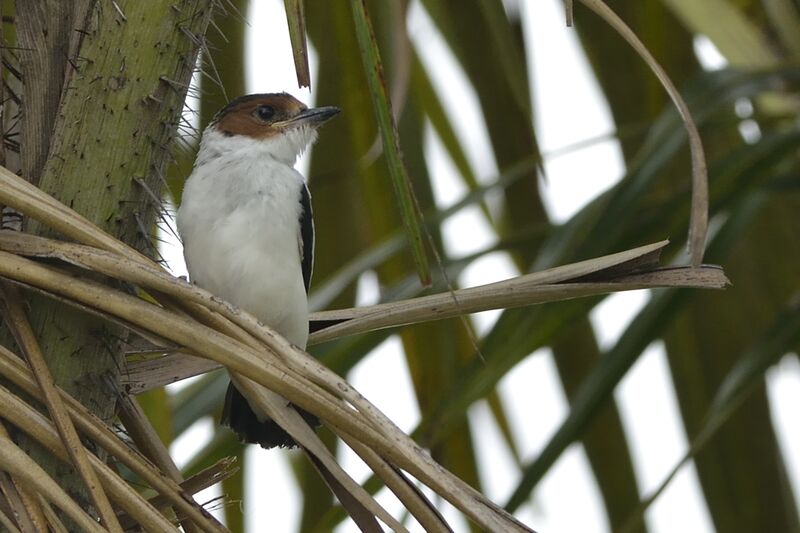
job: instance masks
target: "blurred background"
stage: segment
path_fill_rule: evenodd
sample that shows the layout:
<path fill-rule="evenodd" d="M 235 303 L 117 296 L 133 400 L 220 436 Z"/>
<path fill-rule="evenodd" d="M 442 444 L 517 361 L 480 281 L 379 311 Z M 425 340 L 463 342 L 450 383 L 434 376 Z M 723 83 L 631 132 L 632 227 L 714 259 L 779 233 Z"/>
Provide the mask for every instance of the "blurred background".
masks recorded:
<path fill-rule="evenodd" d="M 451 470 L 541 532 L 800 531 L 800 424 L 795 413 L 800 397 L 800 302 L 799 85 L 800 3 L 794 0 L 612 0 L 606 3 L 630 25 L 682 91 L 700 128 L 709 162 L 711 205 L 707 262 L 723 265 L 733 285 L 725 291 L 642 291 L 479 315 L 347 338 L 311 347 L 309 351 L 342 375 Z M 574 28 L 566 28 L 563 2 L 556 0 L 399 0 L 366 2 L 381 49 L 407 168 L 440 260 L 431 289 L 420 288 L 381 148 L 348 2 L 305 2 L 313 90 L 298 90 L 282 1 L 238 0 L 217 17 L 186 109 L 186 119 L 199 131 L 226 101 L 244 93 L 287 91 L 309 104 L 338 105 L 344 112 L 322 130 L 318 144 L 297 165 L 310 181 L 317 230 L 316 261 L 310 300 L 315 310 L 370 304 L 446 290 L 448 278 L 455 287 L 473 286 L 670 238 L 665 263 L 684 263 L 690 186 L 690 164 L 685 132 L 662 87 L 641 60 L 606 23 L 576 1 Z M 227 377 L 217 372 L 139 397 L 180 466 L 193 473 L 225 455 L 240 454 L 242 471 L 200 499 L 220 498 L 215 510 L 234 531 L 354 531 L 308 463 L 294 452 L 242 448 L 230 432 L 216 426 Z M 171 172 L 172 205 L 177 205 L 198 136 L 185 132 L 185 148 Z M 185 274 L 178 241 L 165 226 L 163 252 L 176 275 Z M 367 468 L 341 446 L 337 454 L 358 481 L 370 477 Z M 459 532 L 471 527 L 442 503 L 442 508 Z M 384 490 L 380 500 L 399 517 L 403 510 Z"/>

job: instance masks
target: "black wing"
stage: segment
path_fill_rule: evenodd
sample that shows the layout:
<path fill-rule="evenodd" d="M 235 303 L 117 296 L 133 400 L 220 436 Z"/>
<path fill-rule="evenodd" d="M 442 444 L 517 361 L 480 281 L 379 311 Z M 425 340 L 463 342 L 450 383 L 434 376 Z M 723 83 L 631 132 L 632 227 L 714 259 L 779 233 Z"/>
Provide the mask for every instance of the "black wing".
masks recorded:
<path fill-rule="evenodd" d="M 302 272 L 306 291 L 308 294 L 313 268 L 314 242 L 314 230 L 313 213 L 311 204 L 310 193 L 304 182 L 301 188 L 301 195 L 300 199 L 301 207 L 300 219 L 301 257 Z"/>

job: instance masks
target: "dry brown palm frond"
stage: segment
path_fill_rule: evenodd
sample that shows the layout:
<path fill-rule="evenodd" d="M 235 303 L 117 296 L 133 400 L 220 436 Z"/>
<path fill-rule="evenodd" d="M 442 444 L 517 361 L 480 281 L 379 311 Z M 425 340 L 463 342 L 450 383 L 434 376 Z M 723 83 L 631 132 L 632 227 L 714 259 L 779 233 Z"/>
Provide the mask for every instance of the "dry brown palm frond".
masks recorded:
<path fill-rule="evenodd" d="M 24 311 L 21 299 L 17 288 L 9 284 L 0 282 L 0 307 L 3 311 L 7 322 L 24 354 L 36 380 L 51 418 L 58 431 L 61 440 L 65 447 L 71 462 L 76 468 L 84 483 L 103 523 L 110 531 L 122 533 L 122 531 L 106 494 L 89 462 L 87 453 L 80 441 L 50 372 L 36 337 Z"/>
<path fill-rule="evenodd" d="M 237 385 L 262 412 L 283 425 L 312 459 L 335 489 L 369 520 L 377 518 L 397 530 L 405 530 L 338 466 L 335 459 L 293 408 L 287 408 L 284 398 L 316 415 L 366 461 L 422 524 L 433 531 L 449 528 L 434 508 L 400 472 L 405 470 L 487 530 L 528 530 L 521 523 L 436 463 L 430 456 L 341 378 L 247 314 L 203 290 L 171 275 L 137 252 L 99 230 L 77 214 L 0 167 L 0 201 L 50 225 L 81 245 L 8 232 L 0 233 L 0 275 L 14 283 L 31 288 L 115 320 L 203 359 L 211 367 L 226 365 Z M 456 300 L 448 293 L 366 308 L 326 312 L 311 318 L 338 324 L 315 333 L 315 342 L 368 330 L 442 318 L 492 308 L 510 307 L 631 289 L 662 286 L 721 287 L 727 282 L 720 268 L 658 270 L 655 265 L 665 242 L 460 292 Z M 181 505 L 173 498 L 180 487 L 119 445 L 119 440 L 94 422 L 67 397 L 66 404 L 77 427 L 120 460 L 139 469 L 138 473 L 181 514 L 205 531 L 220 528 L 194 505 Z M 1 373 L 33 394 L 37 393 L 29 374 L 9 357 L 0 357 Z M 144 500 L 125 510 L 137 520 L 168 520 Z M 125 490 L 102 464 L 93 466 L 118 505 Z M 133 284 L 150 296 L 146 300 L 95 280 L 97 274 Z M 40 428 L 36 434 L 59 454 L 59 441 L 53 431 Z M 52 263 L 53 259 L 80 269 L 77 273 Z M 37 419 L 40 427 L 49 422 Z"/>
<path fill-rule="evenodd" d="M 208 523 L 202 529 L 208 531 L 225 530 L 199 506 L 190 499 L 185 497 L 185 490 L 157 469 L 147 460 L 121 440 L 112 429 L 86 410 L 83 406 L 63 392 L 59 391 L 71 418 L 83 436 L 90 439 L 93 443 L 106 451 L 119 462 L 127 467 L 183 514 L 187 515 L 196 523 Z M 16 426 L 32 435 L 55 453 L 66 457 L 63 447 L 50 424 L 37 412 L 25 409 L 25 403 L 4 388 L 1 394 L 5 394 L 3 403 L 7 409 L 12 405 L 20 407 L 19 415 L 15 422 Z M 32 374 L 15 354 L 0 346 L 0 375 L 37 400 L 40 393 Z M 92 466 L 97 470 L 102 470 L 101 482 L 111 483 L 116 474 L 111 471 L 93 455 L 90 455 Z M 130 514 L 147 513 L 148 507 L 139 502 L 134 510 L 127 510 Z M 123 498 L 136 500 L 138 496 L 132 497 L 130 493 L 125 492 Z M 117 482 L 114 490 L 122 490 Z M 11 416 L 7 411 L 4 417 Z"/>

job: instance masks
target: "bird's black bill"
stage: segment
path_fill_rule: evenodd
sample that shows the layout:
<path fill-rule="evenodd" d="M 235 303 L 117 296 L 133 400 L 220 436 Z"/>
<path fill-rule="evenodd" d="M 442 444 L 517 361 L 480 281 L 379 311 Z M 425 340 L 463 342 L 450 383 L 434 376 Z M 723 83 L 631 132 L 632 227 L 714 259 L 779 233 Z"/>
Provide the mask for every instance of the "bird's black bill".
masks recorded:
<path fill-rule="evenodd" d="M 326 106 L 324 107 L 309 108 L 303 111 L 291 119 L 292 122 L 300 121 L 315 125 L 320 125 L 327 121 L 336 115 L 341 111 L 340 108 L 333 106 Z"/>

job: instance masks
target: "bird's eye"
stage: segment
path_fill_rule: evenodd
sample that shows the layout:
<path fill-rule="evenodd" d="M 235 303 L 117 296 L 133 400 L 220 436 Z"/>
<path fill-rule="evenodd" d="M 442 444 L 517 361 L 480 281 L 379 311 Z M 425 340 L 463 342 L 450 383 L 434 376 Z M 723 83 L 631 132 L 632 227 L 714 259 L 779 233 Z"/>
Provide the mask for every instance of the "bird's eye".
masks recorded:
<path fill-rule="evenodd" d="M 272 106 L 266 105 L 260 105 L 256 110 L 256 114 L 258 118 L 264 121 L 268 121 L 272 119 L 275 115 L 275 110 Z"/>

